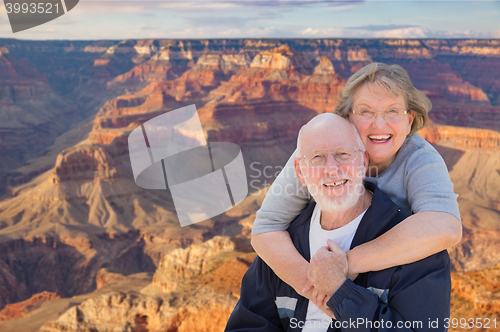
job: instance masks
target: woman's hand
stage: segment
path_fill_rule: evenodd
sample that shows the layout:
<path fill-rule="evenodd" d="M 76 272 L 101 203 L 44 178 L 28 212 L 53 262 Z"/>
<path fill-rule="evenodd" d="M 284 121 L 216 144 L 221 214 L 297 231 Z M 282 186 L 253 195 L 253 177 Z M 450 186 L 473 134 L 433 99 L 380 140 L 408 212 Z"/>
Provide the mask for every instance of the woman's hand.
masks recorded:
<path fill-rule="evenodd" d="M 340 288 L 347 278 L 348 270 L 348 262 L 346 254 L 336 242 L 329 240 L 327 242 L 328 246 L 322 247 L 318 249 L 315 255 L 311 258 L 307 275 L 312 284 L 322 292 L 326 294 L 329 298 Z"/>
<path fill-rule="evenodd" d="M 322 304 L 327 302 L 329 297 L 325 294 L 321 292 L 316 288 L 314 286 L 309 279 L 306 284 L 306 285 L 302 291 L 303 295 L 312 301 L 315 305 L 320 306 L 317 304 Z"/>
<path fill-rule="evenodd" d="M 301 295 L 307 298 L 313 302 L 317 307 L 330 317 L 334 319 L 335 319 L 334 313 L 333 312 L 326 304 L 326 303 L 329 299 L 329 298 L 326 294 L 322 293 L 316 288 L 313 285 L 309 280 L 306 284 L 306 285 L 302 291 Z"/>

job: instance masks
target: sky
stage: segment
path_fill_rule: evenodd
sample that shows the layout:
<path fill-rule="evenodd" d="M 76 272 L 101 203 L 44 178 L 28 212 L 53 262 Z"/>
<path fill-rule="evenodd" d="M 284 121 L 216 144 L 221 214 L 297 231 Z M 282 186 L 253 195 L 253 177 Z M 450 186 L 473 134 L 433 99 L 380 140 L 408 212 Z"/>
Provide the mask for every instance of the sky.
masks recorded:
<path fill-rule="evenodd" d="M 190 1 L 176 1 L 80 0 L 76 7 L 57 19 L 24 31 L 12 33 L 5 5 L 0 5 L 0 38 L 10 38 L 40 40 L 67 39 L 73 40 L 174 38 L 179 39 L 232 38 L 500 38 L 500 0 L 458 1 L 423 1 L 395 0 L 333 1 L 294 0 L 243 1 L 239 0 L 211 1 L 202 0 Z"/>

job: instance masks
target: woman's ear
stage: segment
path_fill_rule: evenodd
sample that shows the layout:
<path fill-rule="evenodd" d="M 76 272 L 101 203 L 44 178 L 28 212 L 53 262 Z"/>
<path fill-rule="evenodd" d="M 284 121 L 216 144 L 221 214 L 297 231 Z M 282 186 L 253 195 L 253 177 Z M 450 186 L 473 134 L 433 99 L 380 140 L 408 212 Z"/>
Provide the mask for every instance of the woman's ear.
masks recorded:
<path fill-rule="evenodd" d="M 408 115 L 409 119 L 407 134 L 408 136 L 411 131 L 412 124 L 415 118 L 416 114 L 415 112 L 410 110 Z"/>

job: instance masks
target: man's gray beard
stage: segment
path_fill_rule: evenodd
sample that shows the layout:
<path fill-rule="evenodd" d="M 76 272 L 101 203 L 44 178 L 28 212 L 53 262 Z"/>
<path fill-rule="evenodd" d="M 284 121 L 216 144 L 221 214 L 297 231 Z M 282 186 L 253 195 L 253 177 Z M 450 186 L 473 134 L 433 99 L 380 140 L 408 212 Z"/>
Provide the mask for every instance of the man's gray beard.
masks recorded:
<path fill-rule="evenodd" d="M 358 181 L 354 185 L 354 193 L 349 193 L 341 198 L 330 199 L 330 198 L 319 193 L 319 190 L 314 189 L 308 182 L 306 178 L 305 181 L 309 192 L 321 209 L 323 211 L 333 213 L 344 212 L 355 206 L 357 204 L 362 193 L 363 184 L 362 180 Z M 353 179 L 348 179 L 351 181 Z"/>

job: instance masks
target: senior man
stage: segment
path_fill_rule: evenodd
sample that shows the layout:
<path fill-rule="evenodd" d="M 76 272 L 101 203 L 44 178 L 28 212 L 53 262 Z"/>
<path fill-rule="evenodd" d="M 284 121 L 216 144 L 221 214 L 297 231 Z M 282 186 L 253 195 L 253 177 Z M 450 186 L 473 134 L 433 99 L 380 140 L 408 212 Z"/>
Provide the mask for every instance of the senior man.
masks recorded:
<path fill-rule="evenodd" d="M 341 331 L 445 331 L 450 311 L 450 294 L 451 282 L 448 253 L 444 251 L 414 263 L 359 275 L 352 281 L 347 276 L 347 261 L 345 252 L 351 248 L 376 238 L 406 218 L 410 214 L 396 205 L 374 185 L 363 182 L 368 163 L 367 156 L 356 129 L 346 120 L 334 114 L 322 114 L 315 117 L 300 130 L 297 146 L 297 157 L 294 164 L 296 174 L 303 185 L 307 186 L 314 200 L 291 224 L 288 231 L 296 248 L 311 264 L 307 275 L 315 287 L 328 296 L 328 311 L 335 319 L 330 318 L 311 301 L 300 295 L 291 287 L 279 279 L 269 267 L 258 257 L 253 262 L 243 279 L 240 299 L 227 323 L 226 331 L 306 331 L 310 332 Z"/>

